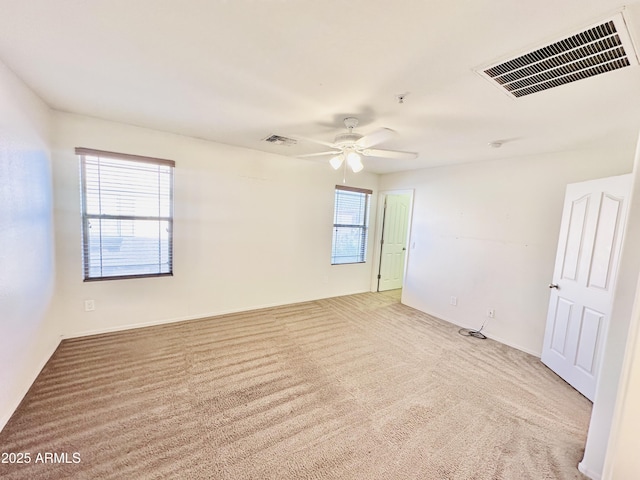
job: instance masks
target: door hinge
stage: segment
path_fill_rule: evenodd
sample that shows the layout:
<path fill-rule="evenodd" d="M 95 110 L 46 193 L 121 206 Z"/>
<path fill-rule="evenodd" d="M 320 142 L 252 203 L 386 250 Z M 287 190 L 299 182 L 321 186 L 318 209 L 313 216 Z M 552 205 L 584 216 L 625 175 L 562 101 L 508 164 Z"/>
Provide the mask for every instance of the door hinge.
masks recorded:
<path fill-rule="evenodd" d="M 380 274 L 376 277 L 380 280 L 381 279 L 381 275 Z"/>

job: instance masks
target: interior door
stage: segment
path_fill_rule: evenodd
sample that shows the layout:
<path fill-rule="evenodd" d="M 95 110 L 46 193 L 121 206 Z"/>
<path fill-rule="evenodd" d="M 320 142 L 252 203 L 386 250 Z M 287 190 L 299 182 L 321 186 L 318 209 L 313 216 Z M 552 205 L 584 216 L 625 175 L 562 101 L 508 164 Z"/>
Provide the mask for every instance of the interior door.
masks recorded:
<path fill-rule="evenodd" d="M 410 195 L 389 194 L 385 196 L 385 201 L 379 279 L 378 290 L 382 291 L 402 288 L 406 255 L 410 200 Z"/>
<path fill-rule="evenodd" d="M 611 309 L 621 243 L 625 222 L 631 183 L 631 174 L 567 185 L 553 280 L 549 286 L 551 291 L 542 356 L 542 361 L 575 388 L 592 401 L 594 396 Z"/>

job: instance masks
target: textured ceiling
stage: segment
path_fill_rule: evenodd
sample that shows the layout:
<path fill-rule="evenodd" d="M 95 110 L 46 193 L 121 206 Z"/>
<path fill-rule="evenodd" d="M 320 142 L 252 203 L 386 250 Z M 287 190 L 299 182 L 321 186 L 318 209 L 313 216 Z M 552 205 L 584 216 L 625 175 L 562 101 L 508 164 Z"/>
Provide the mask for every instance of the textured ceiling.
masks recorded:
<path fill-rule="evenodd" d="M 380 173 L 449 164 L 587 148 L 634 145 L 640 126 L 640 67 L 634 66 L 517 99 L 510 98 L 473 70 L 528 51 L 595 24 L 621 8 L 621 4 L 608 0 L 467 1 L 291 0 L 0 0 L 0 59 L 21 78 L 52 108 L 286 155 L 320 152 L 326 148 L 304 141 L 293 147 L 271 145 L 261 140 L 272 134 L 307 136 L 330 142 L 343 128 L 344 116 L 358 116 L 361 125 L 355 131 L 365 134 L 379 127 L 392 128 L 398 135 L 379 147 L 420 152 L 417 160 L 365 159 L 365 169 Z M 640 37 L 640 3 L 631 1 L 623 11 L 634 41 Z M 504 141 L 501 149 L 488 148 L 491 141 Z M 407 92 L 406 100 L 400 105 L 395 96 Z"/>

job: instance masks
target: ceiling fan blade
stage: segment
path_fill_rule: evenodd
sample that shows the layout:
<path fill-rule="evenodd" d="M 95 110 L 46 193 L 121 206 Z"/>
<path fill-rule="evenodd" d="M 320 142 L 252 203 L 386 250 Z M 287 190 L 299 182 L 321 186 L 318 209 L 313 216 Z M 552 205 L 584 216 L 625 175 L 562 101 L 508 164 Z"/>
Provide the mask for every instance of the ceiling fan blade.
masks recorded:
<path fill-rule="evenodd" d="M 290 137 L 299 140 L 301 140 L 318 144 L 332 148 L 336 148 L 334 144 L 329 142 L 324 141 L 306 137 L 294 135 L 290 135 Z"/>
<path fill-rule="evenodd" d="M 356 142 L 356 146 L 360 148 L 365 149 L 383 142 L 388 139 L 395 135 L 395 131 L 387 128 L 382 128 L 362 137 Z"/>
<path fill-rule="evenodd" d="M 336 150 L 334 151 L 328 151 L 316 153 L 297 155 L 298 158 L 303 158 L 319 156 L 332 155 L 336 155 L 340 154 L 340 151 Z"/>
<path fill-rule="evenodd" d="M 414 159 L 418 157 L 418 153 L 414 152 L 397 151 L 393 150 L 375 149 L 364 149 L 361 153 L 365 156 L 369 156 L 382 158 L 401 159 Z"/>

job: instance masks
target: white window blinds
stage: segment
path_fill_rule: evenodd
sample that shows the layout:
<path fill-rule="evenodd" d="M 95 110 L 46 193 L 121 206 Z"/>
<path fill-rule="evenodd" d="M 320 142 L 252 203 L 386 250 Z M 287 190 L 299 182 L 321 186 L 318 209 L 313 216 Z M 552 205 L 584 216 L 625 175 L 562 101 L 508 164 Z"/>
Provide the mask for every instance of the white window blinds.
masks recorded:
<path fill-rule="evenodd" d="M 370 197 L 373 191 L 358 188 L 336 185 L 335 190 L 335 202 L 332 253 L 331 264 L 362 263 L 366 261 L 368 232 Z"/>
<path fill-rule="evenodd" d="M 75 149 L 81 160 L 83 233 L 83 261 L 85 281 L 91 280 L 171 275 L 173 255 L 172 241 L 173 221 L 173 171 L 175 165 L 173 161 L 80 148 Z"/>

